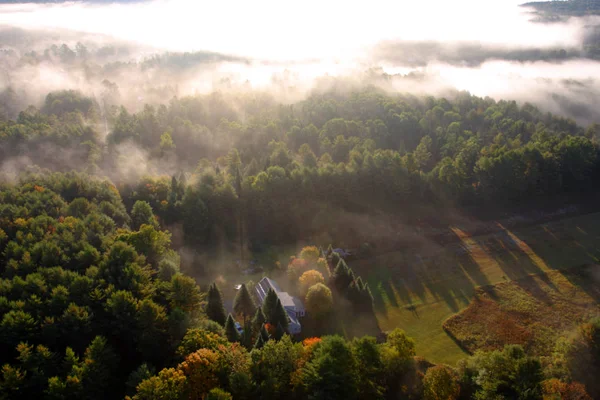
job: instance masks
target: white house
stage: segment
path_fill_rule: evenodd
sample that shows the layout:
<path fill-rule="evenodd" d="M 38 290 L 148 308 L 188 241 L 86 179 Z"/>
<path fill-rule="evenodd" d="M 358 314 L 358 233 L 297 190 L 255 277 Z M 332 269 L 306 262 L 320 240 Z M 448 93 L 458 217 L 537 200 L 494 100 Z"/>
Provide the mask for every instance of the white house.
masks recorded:
<path fill-rule="evenodd" d="M 301 300 L 296 297 L 290 295 L 286 292 L 283 292 L 276 282 L 266 277 L 264 277 L 256 286 L 256 290 L 257 296 L 262 306 L 262 304 L 270 288 L 274 290 L 282 304 L 288 315 L 289 325 L 289 334 L 297 334 L 301 332 L 301 325 L 298 318 L 305 315 L 305 309 Z"/>

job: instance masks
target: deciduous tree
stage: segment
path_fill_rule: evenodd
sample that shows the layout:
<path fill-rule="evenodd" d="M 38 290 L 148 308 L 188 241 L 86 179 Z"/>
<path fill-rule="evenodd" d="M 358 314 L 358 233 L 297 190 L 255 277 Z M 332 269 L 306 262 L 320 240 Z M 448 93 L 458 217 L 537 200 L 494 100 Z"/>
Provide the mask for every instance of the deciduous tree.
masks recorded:
<path fill-rule="evenodd" d="M 312 317 L 318 319 L 323 318 L 331 312 L 333 304 L 333 300 L 331 291 L 328 287 L 321 283 L 311 286 L 308 290 L 306 297 L 306 309 L 308 314 Z"/>

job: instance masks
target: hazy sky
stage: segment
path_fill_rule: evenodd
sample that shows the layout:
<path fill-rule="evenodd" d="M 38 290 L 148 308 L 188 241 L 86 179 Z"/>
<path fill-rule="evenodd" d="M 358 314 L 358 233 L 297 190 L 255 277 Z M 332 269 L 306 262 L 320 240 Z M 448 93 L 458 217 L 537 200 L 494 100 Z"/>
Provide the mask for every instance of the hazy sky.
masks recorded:
<path fill-rule="evenodd" d="M 34 28 L 55 27 L 109 35 L 166 49 L 181 51 L 208 50 L 274 60 L 295 60 L 311 58 L 355 59 L 376 43 L 387 40 L 477 41 L 483 43 L 516 46 L 534 46 L 575 45 L 579 40 L 580 28 L 577 24 L 545 25 L 528 23 L 522 9 L 517 7 L 518 1 L 510 0 L 401 1 L 374 1 L 306 0 L 299 2 L 284 2 L 277 0 L 236 1 L 159 0 L 147 3 L 102 5 L 96 4 L 0 5 L 0 23 Z"/>
<path fill-rule="evenodd" d="M 236 84 L 250 83 L 253 87 L 280 90 L 283 85 L 272 85 L 275 80 L 284 79 L 290 87 L 310 89 L 316 78 L 325 75 L 360 77 L 367 68 L 380 67 L 390 73 L 418 72 L 427 75 L 427 81 L 412 82 L 401 79 L 395 90 L 434 94 L 451 87 L 482 96 L 533 102 L 547 110 L 575 117 L 584 124 L 599 120 L 600 114 L 592 105 L 600 103 L 600 62 L 579 58 L 585 25 L 600 24 L 600 17 L 573 18 L 563 23 L 545 24 L 529 22 L 532 16 L 516 0 L 394 1 L 372 0 L 367 1 L 309 0 L 290 2 L 271 0 L 239 1 L 157 0 L 134 4 L 89 4 L 81 3 L 0 5 L 0 26 L 13 26 L 38 30 L 51 28 L 55 34 L 41 36 L 54 43 L 110 41 L 107 37 L 145 45 L 135 47 L 138 55 L 147 55 L 158 50 L 183 51 L 209 51 L 247 57 L 252 63 L 221 62 L 168 76 L 165 70 L 142 74 L 138 70 L 121 77 L 108 77 L 143 101 L 147 98 L 137 94 L 136 89 L 145 85 L 166 84 L 179 87 L 179 95 L 210 91 L 223 76 Z M 98 91 L 94 81 L 83 87 L 84 72 L 44 66 L 26 65 L 17 70 L 6 68 L 4 82 L 0 79 L 0 88 L 11 83 L 38 89 L 40 99 L 49 91 L 67 87 Z M 569 60 L 548 62 L 530 58 L 520 62 L 504 55 L 550 48 L 563 48 L 569 51 Z M 82 33 L 105 35 L 90 38 Z"/>

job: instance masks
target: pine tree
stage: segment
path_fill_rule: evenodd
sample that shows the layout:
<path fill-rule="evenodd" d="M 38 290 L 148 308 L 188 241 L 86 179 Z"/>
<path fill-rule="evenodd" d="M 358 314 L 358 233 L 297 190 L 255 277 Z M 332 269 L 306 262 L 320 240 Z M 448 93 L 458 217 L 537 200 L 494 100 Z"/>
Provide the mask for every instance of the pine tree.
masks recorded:
<path fill-rule="evenodd" d="M 252 320 L 252 330 L 255 334 L 259 333 L 262 326 L 266 321 L 265 315 L 264 314 L 261 308 L 257 308 L 256 312 Z"/>
<path fill-rule="evenodd" d="M 236 295 L 234 300 L 234 304 L 233 308 L 235 313 L 243 318 L 245 322 L 252 317 L 256 310 L 256 306 L 245 284 L 242 284 L 241 287 Z"/>
<path fill-rule="evenodd" d="M 254 345 L 254 349 L 260 349 L 264 346 L 265 342 L 263 339 L 262 335 L 258 335 L 258 337 Z"/>
<path fill-rule="evenodd" d="M 209 286 L 207 297 L 206 315 L 207 313 L 208 318 L 224 326 L 226 319 L 226 313 L 223 304 L 222 295 L 215 282 Z"/>
<path fill-rule="evenodd" d="M 281 340 L 281 339 L 286 333 L 286 332 L 282 326 L 281 323 L 278 323 L 277 326 L 274 336 L 275 339 L 277 340 Z"/>
<path fill-rule="evenodd" d="M 350 268 L 347 265 L 344 260 L 340 260 L 337 265 L 330 279 L 330 286 L 336 289 L 339 294 L 345 294 L 348 287 L 354 280 L 354 274 Z"/>
<path fill-rule="evenodd" d="M 362 307 L 365 312 L 373 312 L 374 308 L 374 304 L 373 303 L 374 301 L 372 293 L 368 284 L 369 283 L 364 283 L 362 293 Z"/>
<path fill-rule="evenodd" d="M 275 326 L 279 324 L 283 327 L 285 331 L 287 331 L 289 324 L 288 318 L 288 314 L 287 313 L 282 305 L 281 301 L 278 298 L 275 312 L 273 320 L 269 322 Z"/>
<path fill-rule="evenodd" d="M 277 306 L 278 297 L 275 291 L 271 289 L 269 289 L 263 303 L 262 308 L 263 313 L 265 318 L 267 322 L 272 323 L 273 319 L 275 315 L 275 310 Z"/>
<path fill-rule="evenodd" d="M 239 333 L 236 328 L 234 319 L 233 318 L 231 314 L 229 314 L 226 321 L 225 326 L 225 330 L 226 336 L 229 342 L 238 342 L 240 341 L 240 337 Z"/>
<path fill-rule="evenodd" d="M 346 291 L 345 296 L 351 303 L 356 312 L 360 308 L 361 296 L 361 289 L 358 281 L 352 281 L 348 286 Z"/>
<path fill-rule="evenodd" d="M 118 365 L 118 358 L 104 337 L 97 336 L 91 343 L 85 352 L 85 357 L 83 363 L 82 378 L 82 382 L 87 391 L 89 390 L 90 399 L 102 399 L 108 394 L 114 395 L 114 390 L 115 376 L 113 373 Z"/>
<path fill-rule="evenodd" d="M 253 336 L 252 325 L 249 321 L 244 324 L 244 328 L 243 332 L 241 336 L 241 344 L 249 350 L 252 348 L 252 338 Z"/>

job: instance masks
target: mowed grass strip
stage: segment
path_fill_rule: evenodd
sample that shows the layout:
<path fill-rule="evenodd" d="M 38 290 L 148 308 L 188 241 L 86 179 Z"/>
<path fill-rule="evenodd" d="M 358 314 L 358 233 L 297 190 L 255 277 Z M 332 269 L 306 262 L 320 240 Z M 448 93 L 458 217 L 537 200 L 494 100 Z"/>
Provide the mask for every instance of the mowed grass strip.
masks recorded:
<path fill-rule="evenodd" d="M 531 354 L 548 355 L 553 351 L 556 340 L 576 330 L 579 324 L 599 314 L 600 284 L 600 265 L 594 264 L 563 271 L 552 271 L 538 275 L 530 276 L 517 280 L 479 289 L 470 305 L 464 310 L 445 321 L 444 328 L 465 349 L 470 353 L 480 350 L 502 349 L 506 344 L 520 344 Z"/>
<path fill-rule="evenodd" d="M 434 243 L 423 243 L 420 247 L 381 255 L 350 263 L 356 273 L 368 281 L 374 295 L 377 319 L 382 330 L 387 330 L 400 327 L 416 340 L 418 354 L 434 362 L 453 364 L 467 355 L 443 329 L 442 324 L 446 319 L 469 305 L 479 287 L 518 280 L 531 275 L 541 274 L 591 263 L 600 247 L 600 212 L 510 231 L 499 225 L 497 233 L 472 237 L 459 227 L 453 227 L 458 242 L 441 247 Z"/>

